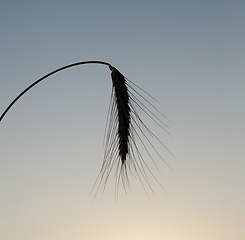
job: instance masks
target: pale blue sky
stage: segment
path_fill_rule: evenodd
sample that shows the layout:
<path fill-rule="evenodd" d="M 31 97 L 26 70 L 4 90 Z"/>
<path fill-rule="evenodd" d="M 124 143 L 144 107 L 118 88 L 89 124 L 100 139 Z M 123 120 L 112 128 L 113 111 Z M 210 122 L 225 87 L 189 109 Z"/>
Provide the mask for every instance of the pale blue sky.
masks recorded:
<path fill-rule="evenodd" d="M 167 123 L 173 138 L 160 131 L 153 123 L 147 122 L 150 128 L 157 133 L 178 160 L 173 159 L 163 148 L 160 152 L 174 170 L 174 172 L 157 159 L 162 175 L 153 167 L 156 176 L 167 191 L 168 196 L 153 180 L 152 184 L 156 194 L 148 199 L 137 180 L 132 182 L 132 189 L 127 195 L 120 191 L 118 204 L 114 204 L 114 180 L 112 176 L 102 201 L 99 197 L 92 206 L 89 194 L 100 169 L 103 158 L 102 143 L 111 89 L 110 71 L 106 66 L 94 65 L 79 66 L 54 75 L 36 86 L 19 100 L 4 118 L 0 125 L 0 239 L 39 240 L 117 239 L 138 240 L 161 239 L 176 240 L 216 240 L 245 239 L 244 229 L 245 221 L 245 153 L 244 147 L 245 139 L 245 70 L 245 27 L 245 1 L 74 1 L 0 1 L 0 54 L 0 109 L 1 113 L 18 94 L 34 81 L 55 69 L 74 62 L 90 60 L 100 60 L 109 62 L 120 70 L 124 75 L 147 91 L 162 103 L 157 107 L 172 121 Z"/>

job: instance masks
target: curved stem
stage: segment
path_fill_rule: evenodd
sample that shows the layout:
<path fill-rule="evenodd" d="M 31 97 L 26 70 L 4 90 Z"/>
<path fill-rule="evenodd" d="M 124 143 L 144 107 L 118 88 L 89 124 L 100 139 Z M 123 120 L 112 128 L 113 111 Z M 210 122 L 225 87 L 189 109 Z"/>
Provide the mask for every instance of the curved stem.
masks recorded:
<path fill-rule="evenodd" d="M 50 76 L 58 72 L 68 68 L 80 65 L 87 64 L 101 64 L 109 66 L 110 70 L 113 68 L 111 64 L 106 62 L 100 61 L 82 61 L 84 62 L 79 62 L 71 64 L 65 66 L 55 70 L 47 74 L 41 78 L 36 81 L 19 94 L 9 105 L 6 109 L 2 114 L 0 118 L 0 122 L 9 110 L 17 100 L 29 90 L 33 87 L 38 83 Z"/>

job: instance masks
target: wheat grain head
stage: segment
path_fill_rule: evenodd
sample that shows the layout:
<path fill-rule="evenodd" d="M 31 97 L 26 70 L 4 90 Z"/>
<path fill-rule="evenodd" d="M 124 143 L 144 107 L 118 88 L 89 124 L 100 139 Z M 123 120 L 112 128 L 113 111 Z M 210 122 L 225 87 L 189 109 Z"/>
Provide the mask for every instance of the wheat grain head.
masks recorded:
<path fill-rule="evenodd" d="M 112 82 L 112 92 L 106 129 L 105 142 L 105 150 L 103 163 L 99 174 L 94 186 L 97 185 L 95 197 L 100 189 L 103 195 L 109 175 L 111 174 L 114 167 L 116 180 L 115 191 L 115 199 L 118 198 L 119 185 L 121 183 L 126 193 L 130 185 L 129 177 L 132 176 L 132 177 L 136 176 L 140 181 L 148 197 L 146 186 L 153 192 L 148 176 L 149 172 L 160 186 L 165 190 L 155 177 L 145 161 L 138 146 L 139 142 L 153 162 L 156 165 L 144 141 L 146 141 L 162 160 L 170 167 L 161 156 L 150 140 L 150 136 L 156 139 L 161 143 L 163 147 L 169 151 L 161 141 L 143 122 L 138 112 L 141 111 L 165 131 L 169 134 L 165 127 L 167 127 L 157 114 L 166 118 L 150 101 L 139 92 L 140 91 L 148 96 L 152 97 L 146 92 L 133 83 L 128 79 L 114 67 L 110 66 Z M 135 90 L 137 87 L 138 91 Z"/>

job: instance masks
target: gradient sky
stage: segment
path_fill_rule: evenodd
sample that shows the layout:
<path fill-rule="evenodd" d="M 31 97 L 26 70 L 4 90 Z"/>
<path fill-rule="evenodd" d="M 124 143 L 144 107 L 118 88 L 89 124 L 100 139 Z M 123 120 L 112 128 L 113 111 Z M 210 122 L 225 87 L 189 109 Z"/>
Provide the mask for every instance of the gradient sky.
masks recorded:
<path fill-rule="evenodd" d="M 154 194 L 148 199 L 138 180 L 132 181 L 131 190 L 126 194 L 120 189 L 118 204 L 114 204 L 114 177 L 110 178 L 103 198 L 97 197 L 93 204 L 89 194 L 100 169 L 103 158 L 103 137 L 111 90 L 110 70 L 105 66 L 95 65 L 79 66 L 54 75 L 36 86 L 19 100 L 0 123 L 0 240 L 78 240 L 82 239 L 97 240 L 216 240 L 245 239 L 245 147 L 245 46 L 245 1 L 208 0 L 204 1 L 144 1 L 113 1 L 109 0 L 97 1 L 54 1 L 0 0 L 0 54 L 0 111 L 3 112 L 10 102 L 23 90 L 34 81 L 55 69 L 74 62 L 90 60 L 101 60 L 109 62 L 116 67 L 127 77 L 155 97 L 162 104 L 156 106 L 171 120 L 166 122 L 174 138 L 159 130 L 155 124 L 149 121 L 148 125 L 161 139 L 176 157 L 177 161 L 162 148 L 160 152 L 174 171 L 156 158 L 161 174 L 153 166 L 153 172 L 169 194 L 167 194 L 153 181 Z"/>

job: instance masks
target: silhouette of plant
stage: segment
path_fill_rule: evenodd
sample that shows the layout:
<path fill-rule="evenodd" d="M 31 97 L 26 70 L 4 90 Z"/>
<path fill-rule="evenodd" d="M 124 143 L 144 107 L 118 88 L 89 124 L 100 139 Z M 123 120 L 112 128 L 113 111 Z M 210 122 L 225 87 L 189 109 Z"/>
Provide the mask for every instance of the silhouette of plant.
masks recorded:
<path fill-rule="evenodd" d="M 109 63 L 101 61 L 85 61 L 64 66 L 49 73 L 36 81 L 19 94 L 10 104 L 2 114 L 0 117 L 0 122 L 9 110 L 20 97 L 37 84 L 43 80 L 56 73 L 71 67 L 86 64 L 100 64 L 107 65 L 111 71 L 112 85 L 112 92 L 106 129 L 107 133 L 105 137 L 105 149 L 104 158 L 100 172 L 96 180 L 92 190 L 96 187 L 95 197 L 100 189 L 104 192 L 109 176 L 115 166 L 116 187 L 115 196 L 118 197 L 118 189 L 121 182 L 124 189 L 127 193 L 127 188 L 130 188 L 129 175 L 138 177 L 148 197 L 145 183 L 153 193 L 147 173 L 148 173 L 157 181 L 160 186 L 164 189 L 158 181 L 146 163 L 139 149 L 138 144 L 139 142 L 143 147 L 148 155 L 154 163 L 156 165 L 146 145 L 149 145 L 164 162 L 171 168 L 165 161 L 151 142 L 148 136 L 153 137 L 172 155 L 161 141 L 145 124 L 140 117 L 139 111 L 148 117 L 167 133 L 166 126 L 160 118 L 162 116 L 166 118 L 146 97 L 150 97 L 155 100 L 154 98 L 127 78 Z M 145 145 L 144 139 L 147 143 Z"/>

